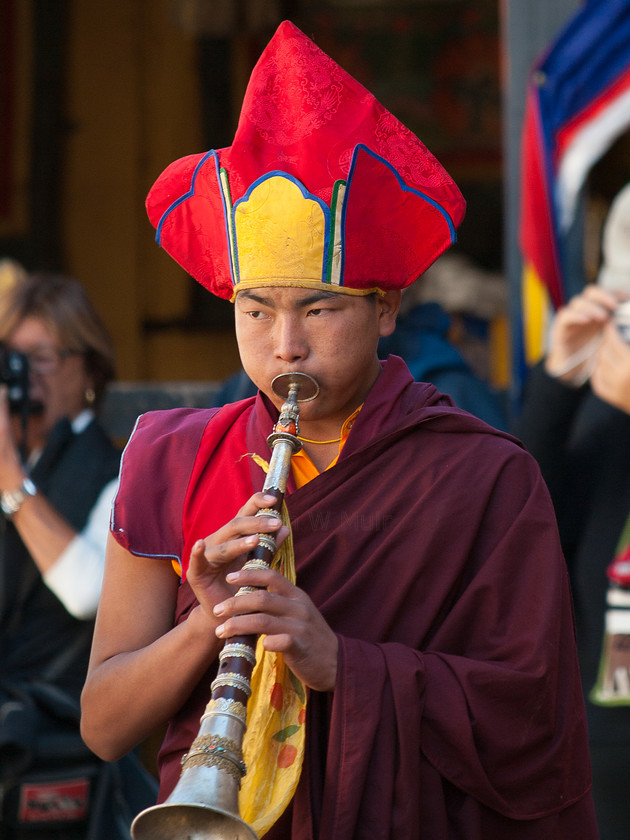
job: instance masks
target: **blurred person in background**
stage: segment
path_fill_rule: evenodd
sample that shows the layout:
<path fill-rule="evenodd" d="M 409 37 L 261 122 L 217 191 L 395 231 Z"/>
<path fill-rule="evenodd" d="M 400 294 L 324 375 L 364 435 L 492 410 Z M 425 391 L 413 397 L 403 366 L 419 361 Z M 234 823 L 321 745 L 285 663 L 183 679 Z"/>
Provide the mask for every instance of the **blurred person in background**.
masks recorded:
<path fill-rule="evenodd" d="M 404 291 L 395 331 L 379 341 L 379 357 L 386 358 L 390 353 L 404 358 L 415 381 L 432 383 L 442 392 L 449 395 L 457 407 L 467 411 L 498 429 L 506 430 L 508 426 L 507 412 L 504 399 L 474 368 L 455 338 L 455 324 L 457 316 L 464 321 L 469 316 L 486 326 L 505 309 L 505 280 L 475 265 L 472 260 L 462 254 L 444 254 L 410 287 Z"/>
<path fill-rule="evenodd" d="M 116 488 L 120 454 L 95 418 L 107 385 L 114 376 L 114 351 L 108 332 L 77 281 L 59 275 L 19 275 L 0 294 L 1 383 L 0 388 L 0 699 L 0 833 L 3 838 L 85 837 L 91 768 L 82 773 L 77 763 L 95 761 L 78 736 L 78 699 L 85 675 L 101 584 L 110 506 Z M 71 789 L 64 775 L 70 765 Z"/>
<path fill-rule="evenodd" d="M 558 518 L 561 538 L 572 581 L 576 612 L 578 651 L 587 707 L 594 784 L 593 791 L 602 840 L 627 840 L 630 824 L 630 692 L 603 700 L 600 689 L 593 690 L 602 675 L 602 654 L 611 564 L 627 550 L 627 524 L 630 514 L 630 347 L 619 318 L 630 297 L 630 184 L 621 191 L 612 204 L 603 232 L 603 264 L 597 279 L 557 311 L 551 327 L 548 354 L 530 373 L 525 389 L 522 409 L 513 429 L 537 459 L 550 490 Z"/>
<path fill-rule="evenodd" d="M 26 276 L 26 271 L 18 262 L 10 258 L 2 258 L 0 261 L 0 296 L 13 287 L 14 284 Z"/>

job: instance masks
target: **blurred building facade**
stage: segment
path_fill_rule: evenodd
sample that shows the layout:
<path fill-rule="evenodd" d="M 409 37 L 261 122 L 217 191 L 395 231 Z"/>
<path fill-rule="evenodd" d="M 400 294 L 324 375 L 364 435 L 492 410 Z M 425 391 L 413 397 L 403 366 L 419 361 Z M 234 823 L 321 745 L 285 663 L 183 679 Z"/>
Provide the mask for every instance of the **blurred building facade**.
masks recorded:
<path fill-rule="evenodd" d="M 481 271 L 508 274 L 514 253 L 519 130 L 526 75 L 530 63 L 576 6 L 575 0 L 399 0 L 114 0 L 0 0 L 0 257 L 11 257 L 29 268 L 62 270 L 82 280 L 111 330 L 117 347 L 120 379 L 134 381 L 221 380 L 239 367 L 229 305 L 210 298 L 157 246 L 143 207 L 146 194 L 157 175 L 175 158 L 231 143 L 250 69 L 280 20 L 290 18 L 371 91 L 422 139 L 457 180 L 469 203 L 456 248 Z M 505 324 L 488 337 L 490 355 L 505 352 Z M 490 369 L 501 387 L 506 367 L 496 360 Z"/>

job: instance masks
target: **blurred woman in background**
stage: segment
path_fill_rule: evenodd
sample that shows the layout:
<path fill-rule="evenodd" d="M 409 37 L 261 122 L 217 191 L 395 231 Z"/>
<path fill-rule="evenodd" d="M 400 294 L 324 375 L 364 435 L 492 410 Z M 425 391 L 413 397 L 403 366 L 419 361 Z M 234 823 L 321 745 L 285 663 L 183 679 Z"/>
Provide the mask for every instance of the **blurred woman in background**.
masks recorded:
<path fill-rule="evenodd" d="M 90 773 L 86 771 L 85 784 L 64 800 L 58 769 L 92 759 L 78 737 L 78 699 L 84 680 L 101 585 L 110 506 L 116 488 L 120 454 L 95 417 L 108 383 L 114 376 L 114 351 L 108 332 L 77 281 L 58 275 L 28 275 L 19 279 L 0 296 L 0 683 L 0 793 L 5 794 L 0 821 L 2 838 L 85 837 L 90 797 Z M 36 795 L 25 801 L 20 788 L 31 774 L 45 772 L 47 819 L 42 820 L 41 804 Z"/>

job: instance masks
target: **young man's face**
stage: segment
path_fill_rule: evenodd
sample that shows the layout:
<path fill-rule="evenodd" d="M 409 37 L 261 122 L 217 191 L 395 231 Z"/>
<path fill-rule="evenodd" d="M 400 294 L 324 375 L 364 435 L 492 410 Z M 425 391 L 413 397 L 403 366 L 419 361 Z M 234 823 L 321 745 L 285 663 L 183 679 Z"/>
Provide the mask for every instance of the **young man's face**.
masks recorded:
<path fill-rule="evenodd" d="M 271 392 L 271 382 L 278 374 L 296 371 L 307 373 L 316 379 L 320 387 L 320 395 L 311 403 L 305 403 L 301 411 L 302 421 L 331 421 L 342 423 L 363 401 L 379 372 L 377 346 L 379 337 L 392 334 L 400 300 L 400 292 L 391 292 L 382 297 L 374 295 L 369 298 L 313 289 L 269 287 L 240 291 L 235 300 L 236 333 L 242 362 L 247 373 L 259 389 L 268 395 L 279 409 L 283 401 Z"/>

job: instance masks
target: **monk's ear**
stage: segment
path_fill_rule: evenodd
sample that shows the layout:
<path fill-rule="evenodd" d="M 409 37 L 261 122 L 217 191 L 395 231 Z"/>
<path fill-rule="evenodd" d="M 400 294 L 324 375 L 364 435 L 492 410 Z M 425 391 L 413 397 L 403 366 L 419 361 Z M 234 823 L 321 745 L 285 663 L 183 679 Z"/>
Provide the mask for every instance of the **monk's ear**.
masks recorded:
<path fill-rule="evenodd" d="M 392 334 L 396 325 L 396 318 L 400 307 L 402 292 L 399 290 L 391 290 L 377 297 L 377 301 L 379 324 L 379 336 L 384 337 Z"/>

